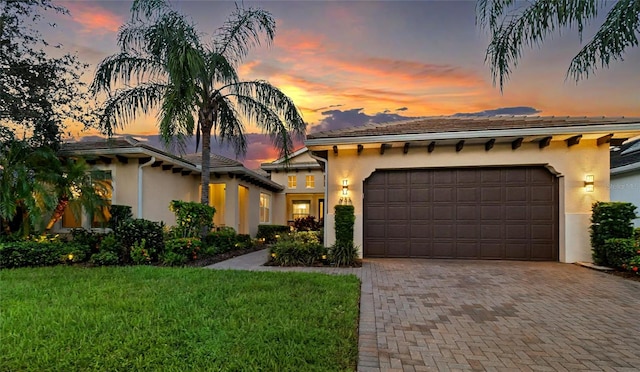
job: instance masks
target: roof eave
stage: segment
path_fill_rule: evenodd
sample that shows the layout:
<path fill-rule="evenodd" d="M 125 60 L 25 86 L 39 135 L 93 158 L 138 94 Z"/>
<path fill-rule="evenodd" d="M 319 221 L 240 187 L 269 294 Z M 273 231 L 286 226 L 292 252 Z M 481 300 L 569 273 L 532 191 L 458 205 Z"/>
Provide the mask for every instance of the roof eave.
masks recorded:
<path fill-rule="evenodd" d="M 446 140 L 484 138 L 493 138 L 523 136 L 536 136 L 581 133 L 605 133 L 635 131 L 640 131 L 640 122 L 639 123 L 625 124 L 587 125 L 582 126 L 560 127 L 527 128 L 511 129 L 500 129 L 469 131 L 441 132 L 406 134 L 394 134 L 367 136 L 348 137 L 324 137 L 307 139 L 305 142 L 306 147 L 313 146 L 348 144 L 365 144 L 389 142 L 406 142 L 413 141 Z"/>

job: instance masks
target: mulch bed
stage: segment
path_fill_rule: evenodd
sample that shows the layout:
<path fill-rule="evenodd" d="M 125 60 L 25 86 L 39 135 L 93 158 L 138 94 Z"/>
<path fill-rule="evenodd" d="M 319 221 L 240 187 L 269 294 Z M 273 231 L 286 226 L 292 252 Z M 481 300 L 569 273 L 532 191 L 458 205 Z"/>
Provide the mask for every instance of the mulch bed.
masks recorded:
<path fill-rule="evenodd" d="M 250 248 L 242 249 L 220 254 L 213 256 L 203 258 L 188 262 L 185 266 L 194 267 L 202 267 L 207 266 L 239 256 L 264 249 L 265 249 L 265 246 L 256 245 L 256 246 Z"/>

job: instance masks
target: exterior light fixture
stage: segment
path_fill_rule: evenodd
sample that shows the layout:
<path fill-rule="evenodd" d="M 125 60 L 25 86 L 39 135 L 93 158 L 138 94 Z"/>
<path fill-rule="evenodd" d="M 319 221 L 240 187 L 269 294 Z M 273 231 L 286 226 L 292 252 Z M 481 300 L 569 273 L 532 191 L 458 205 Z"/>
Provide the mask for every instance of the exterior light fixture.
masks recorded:
<path fill-rule="evenodd" d="M 584 188 L 586 192 L 593 192 L 594 190 L 594 176 L 592 175 L 586 175 L 585 178 L 584 184 Z"/>
<path fill-rule="evenodd" d="M 342 184 L 342 194 L 343 196 L 347 196 L 348 194 L 348 181 L 347 179 L 343 179 Z"/>

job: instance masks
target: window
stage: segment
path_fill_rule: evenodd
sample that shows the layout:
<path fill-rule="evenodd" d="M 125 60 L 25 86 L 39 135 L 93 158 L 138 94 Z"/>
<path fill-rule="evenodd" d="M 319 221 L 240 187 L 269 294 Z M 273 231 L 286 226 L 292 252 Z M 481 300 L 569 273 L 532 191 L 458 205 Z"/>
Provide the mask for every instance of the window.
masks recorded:
<path fill-rule="evenodd" d="M 82 210 L 81 212 L 81 207 L 78 201 L 72 199 L 67 205 L 63 213 L 62 220 L 62 228 L 81 228 L 82 226 L 81 216 Z"/>
<path fill-rule="evenodd" d="M 111 217 L 109 210 L 112 203 L 112 183 L 111 176 L 109 171 L 104 175 L 105 179 L 98 181 L 94 182 L 96 193 L 100 196 L 106 201 L 106 205 L 101 208 L 101 210 L 96 210 L 93 216 L 92 221 L 92 228 L 104 228 Z"/>
<path fill-rule="evenodd" d="M 271 199 L 271 195 L 263 193 L 260 193 L 260 223 L 270 223 L 270 211 Z"/>
<path fill-rule="evenodd" d="M 297 179 L 295 175 L 289 175 L 288 178 L 288 188 L 293 189 L 295 189 L 297 186 Z"/>
<path fill-rule="evenodd" d="M 315 177 L 312 175 L 307 175 L 306 178 L 306 188 L 315 188 Z"/>
<path fill-rule="evenodd" d="M 302 200 L 294 201 L 296 200 L 292 201 L 293 207 L 293 212 L 292 214 L 293 220 L 300 218 L 307 217 L 310 215 L 310 204 L 311 204 L 309 200 L 305 200 L 301 201 Z"/>

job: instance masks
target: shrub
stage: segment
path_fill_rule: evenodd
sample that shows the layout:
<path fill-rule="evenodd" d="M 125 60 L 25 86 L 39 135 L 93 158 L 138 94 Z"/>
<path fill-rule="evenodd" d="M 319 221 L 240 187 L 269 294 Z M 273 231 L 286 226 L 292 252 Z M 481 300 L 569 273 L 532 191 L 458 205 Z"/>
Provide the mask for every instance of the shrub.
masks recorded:
<path fill-rule="evenodd" d="M 354 207 L 351 205 L 335 205 L 335 231 L 336 245 L 341 246 L 353 246 L 354 226 L 355 220 Z"/>
<path fill-rule="evenodd" d="M 146 239 L 142 239 L 138 242 L 134 243 L 130 250 L 130 256 L 133 263 L 137 265 L 145 265 L 151 263 L 151 259 L 150 252 L 146 248 Z"/>
<path fill-rule="evenodd" d="M 277 239 L 276 236 L 282 236 L 290 232 L 290 227 L 286 225 L 270 225 L 264 224 L 258 226 L 258 231 L 256 237 L 259 239 L 264 239 L 264 242 L 268 244 L 274 243 Z"/>
<path fill-rule="evenodd" d="M 235 249 L 244 249 L 251 248 L 254 246 L 254 242 L 249 234 L 238 234 L 236 237 Z"/>
<path fill-rule="evenodd" d="M 52 242 L 46 241 L 42 242 L 28 241 L 13 242 L 0 243 L 0 268 L 34 267 L 39 266 L 49 266 L 59 264 L 65 262 L 71 252 L 78 245 L 68 246 L 62 242 Z"/>
<path fill-rule="evenodd" d="M 637 249 L 638 251 L 637 243 L 634 239 L 615 238 L 611 239 L 607 239 L 604 246 L 604 249 L 606 253 L 606 261 L 613 267 L 619 268 L 630 261 L 633 257 L 637 255 Z"/>
<path fill-rule="evenodd" d="M 188 202 L 173 200 L 170 204 L 169 209 L 175 213 L 176 219 L 176 228 L 173 230 L 176 238 L 195 237 L 200 237 L 202 233 L 210 230 L 215 212 L 215 208 L 210 206 L 195 202 Z"/>
<path fill-rule="evenodd" d="M 122 246 L 120 242 L 116 238 L 115 234 L 111 233 L 104 236 L 100 242 L 99 249 L 99 253 L 109 252 L 115 254 L 119 257 L 122 253 Z"/>
<path fill-rule="evenodd" d="M 90 259 L 90 263 L 99 266 L 108 266 L 117 265 L 120 261 L 118 254 L 107 251 L 103 251 L 105 252 L 96 253 L 92 255 Z"/>
<path fill-rule="evenodd" d="M 630 259 L 628 265 L 627 263 L 626 267 L 628 270 L 640 275 L 640 253 L 637 253 L 637 255 Z"/>
<path fill-rule="evenodd" d="M 145 239 L 145 248 L 153 262 L 157 261 L 158 257 L 164 250 L 163 224 L 159 222 L 155 222 L 142 219 L 131 219 L 120 224 L 116 229 L 115 234 L 121 244 L 122 248 L 120 258 L 123 263 L 131 262 L 131 249 L 135 244 L 140 245 L 142 240 Z"/>
<path fill-rule="evenodd" d="M 311 266 L 322 261 L 322 256 L 326 254 L 326 250 L 322 245 L 313 243 L 309 244 L 303 244 L 293 239 L 281 239 L 272 245 L 270 249 L 272 260 L 275 264 L 282 266 Z"/>
<path fill-rule="evenodd" d="M 225 253 L 233 250 L 236 248 L 237 238 L 236 232 L 233 228 L 229 227 L 223 227 L 219 231 L 211 232 L 205 237 L 205 245 L 209 247 L 215 247 L 216 253 Z"/>
<path fill-rule="evenodd" d="M 80 229 L 72 229 L 71 232 L 73 242 L 79 245 L 86 246 L 89 252 L 96 253 L 98 252 L 98 247 L 102 238 L 104 234 L 94 232 L 90 230 Z"/>
<path fill-rule="evenodd" d="M 607 259 L 605 244 L 607 239 L 620 238 L 631 238 L 634 232 L 633 228 L 632 221 L 636 216 L 635 212 L 636 208 L 633 204 L 620 202 L 595 202 L 592 207 L 591 227 L 590 229 L 591 235 L 592 255 L 595 263 L 601 265 L 613 265 Z"/>
<path fill-rule="evenodd" d="M 161 255 L 161 260 L 165 265 L 172 266 L 184 264 L 188 261 L 197 259 L 201 249 L 202 249 L 202 243 L 200 239 L 196 238 L 175 238 L 177 239 L 172 239 L 165 242 L 165 251 L 163 255 Z"/>
<path fill-rule="evenodd" d="M 122 205 L 111 205 L 109 209 L 110 216 L 111 216 L 108 222 L 108 227 L 115 231 L 117 226 L 123 222 L 128 220 L 133 219 L 132 209 L 130 206 Z"/>
<path fill-rule="evenodd" d="M 308 216 L 296 219 L 295 218 L 293 225 L 295 230 L 300 231 L 318 231 L 322 229 L 323 225 L 323 219 L 316 220 L 314 216 Z"/>
<path fill-rule="evenodd" d="M 343 243 L 341 244 L 335 244 L 329 248 L 328 253 L 328 259 L 330 263 L 336 266 L 352 266 L 355 264 L 358 257 L 358 250 L 356 246 L 352 242 L 348 244 Z"/>

